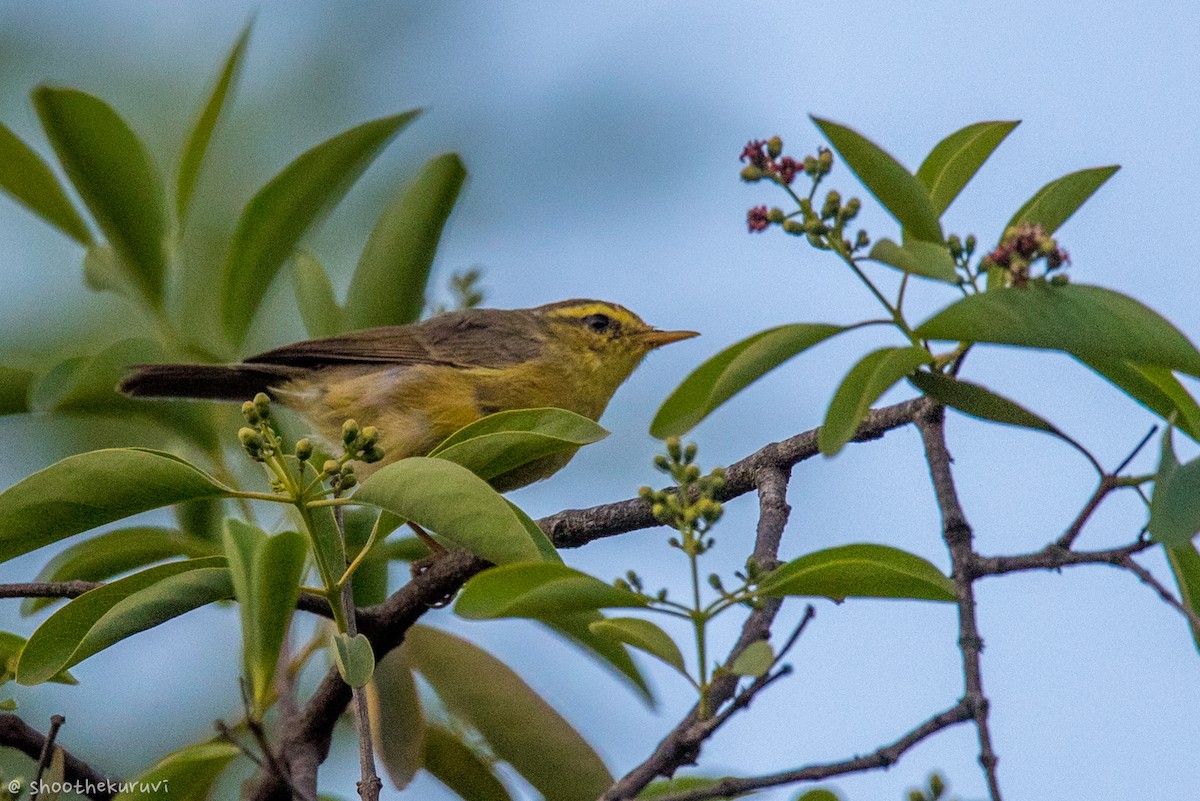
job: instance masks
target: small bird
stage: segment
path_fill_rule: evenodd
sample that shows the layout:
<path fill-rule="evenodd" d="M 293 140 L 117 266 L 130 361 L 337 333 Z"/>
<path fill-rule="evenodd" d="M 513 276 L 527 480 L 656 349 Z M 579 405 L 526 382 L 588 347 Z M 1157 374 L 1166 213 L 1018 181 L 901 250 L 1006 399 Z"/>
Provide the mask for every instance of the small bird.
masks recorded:
<path fill-rule="evenodd" d="M 374 328 L 282 346 L 231 365 L 146 364 L 122 381 L 119 390 L 132 397 L 166 397 L 244 401 L 262 391 L 303 417 L 330 443 L 340 442 L 342 422 L 351 418 L 381 430 L 386 462 L 425 454 L 457 430 L 495 411 L 558 406 L 597 421 L 615 392 L 652 349 L 699 335 L 694 331 L 659 331 L 619 304 L 595 300 L 575 299 L 519 310 L 470 309 L 445 313 L 415 324 Z M 545 457 L 492 480 L 493 487 L 504 492 L 550 476 L 566 465 L 574 451 Z"/>

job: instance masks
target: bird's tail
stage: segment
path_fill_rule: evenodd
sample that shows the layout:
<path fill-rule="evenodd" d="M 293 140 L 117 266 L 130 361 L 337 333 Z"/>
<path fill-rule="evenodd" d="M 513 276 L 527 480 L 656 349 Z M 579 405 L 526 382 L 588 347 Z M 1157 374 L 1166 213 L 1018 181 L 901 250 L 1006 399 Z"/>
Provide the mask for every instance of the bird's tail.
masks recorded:
<path fill-rule="evenodd" d="M 136 366 L 136 371 L 122 380 L 118 387 L 119 391 L 131 397 L 181 398 L 242 401 L 251 399 L 257 392 L 269 392 L 297 375 L 298 369 L 283 366 L 238 364 L 228 365 L 161 364 Z"/>

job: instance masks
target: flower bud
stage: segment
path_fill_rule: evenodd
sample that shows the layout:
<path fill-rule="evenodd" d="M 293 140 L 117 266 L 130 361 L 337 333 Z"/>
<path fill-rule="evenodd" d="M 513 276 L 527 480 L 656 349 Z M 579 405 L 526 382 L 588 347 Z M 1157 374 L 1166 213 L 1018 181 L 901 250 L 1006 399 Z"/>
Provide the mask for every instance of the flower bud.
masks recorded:
<path fill-rule="evenodd" d="M 850 220 L 857 216 L 857 215 L 861 209 L 861 203 L 860 199 L 856 197 L 853 197 L 848 200 L 843 209 L 843 219 Z"/>
<path fill-rule="evenodd" d="M 241 427 L 238 432 L 238 437 L 244 448 L 257 450 L 262 448 L 263 442 L 261 435 L 253 429 L 248 427 Z"/>
<path fill-rule="evenodd" d="M 805 233 L 805 228 L 804 224 L 794 219 L 789 219 L 783 222 L 782 227 L 786 233 L 794 235 L 800 235 Z"/>
<path fill-rule="evenodd" d="M 819 171 L 823 174 L 829 173 L 832 168 L 833 162 L 832 152 L 826 148 L 821 148 L 817 159 Z"/>
<path fill-rule="evenodd" d="M 821 218 L 824 219 L 835 217 L 840 210 L 841 204 L 841 200 L 840 193 L 835 190 L 831 190 L 827 195 L 821 211 Z"/>
<path fill-rule="evenodd" d="M 701 474 L 698 466 L 693 464 L 686 466 L 684 471 L 684 475 L 687 480 L 691 482 L 699 479 Z"/>
<path fill-rule="evenodd" d="M 260 392 L 254 396 L 253 403 L 261 418 L 267 418 L 270 414 L 270 398 L 266 393 Z"/>
<path fill-rule="evenodd" d="M 638 491 L 638 496 L 644 500 L 651 500 L 655 497 L 655 492 L 650 486 L 641 486 Z"/>
<path fill-rule="evenodd" d="M 256 425 L 261 422 L 261 418 L 255 405 L 252 401 L 246 401 L 242 406 L 241 410 L 246 422 L 252 426 Z"/>
<path fill-rule="evenodd" d="M 684 451 L 683 458 L 686 463 L 690 463 L 693 462 L 697 454 L 698 448 L 696 443 L 690 442 L 686 447 Z"/>
<path fill-rule="evenodd" d="M 342 426 L 342 439 L 344 444 L 348 447 L 352 447 L 361 432 L 358 424 L 354 419 L 347 419 Z"/>
<path fill-rule="evenodd" d="M 776 135 L 771 137 L 766 143 L 768 155 L 772 158 L 777 158 L 782 153 L 783 145 L 782 138 Z"/>
<path fill-rule="evenodd" d="M 713 589 L 719 592 L 723 592 L 724 590 L 722 582 L 719 576 L 715 573 L 708 576 L 708 583 Z"/>
<path fill-rule="evenodd" d="M 965 242 L 965 252 L 969 255 L 974 252 L 977 242 L 975 235 L 967 235 Z"/>
<path fill-rule="evenodd" d="M 658 454 L 653 458 L 653 463 L 655 467 L 662 471 L 668 471 L 670 467 L 670 463 L 666 456 Z"/>
<path fill-rule="evenodd" d="M 336 474 L 339 470 L 339 463 L 335 460 L 330 459 L 325 462 L 322 468 L 322 472 L 328 475 Z"/>
<path fill-rule="evenodd" d="M 385 451 L 377 445 L 372 445 L 360 453 L 360 458 L 364 463 L 371 464 L 381 461 L 385 455 Z"/>
<path fill-rule="evenodd" d="M 803 168 L 805 173 L 810 176 L 815 176 L 819 169 L 819 163 L 817 159 L 812 156 L 806 156 L 803 161 Z"/>
<path fill-rule="evenodd" d="M 299 461 L 304 462 L 311 458 L 314 449 L 313 444 L 309 438 L 302 438 L 296 442 L 295 449 L 295 455 Z"/>
<path fill-rule="evenodd" d="M 356 476 L 352 473 L 347 474 L 343 473 L 340 477 L 338 485 L 340 490 L 346 490 L 354 487 L 357 483 Z"/>
<path fill-rule="evenodd" d="M 359 441 L 359 446 L 363 449 L 367 449 L 376 444 L 379 440 L 379 430 L 374 426 L 367 426 L 362 429 Z"/>
<path fill-rule="evenodd" d="M 963 247 L 960 238 L 955 234 L 951 234 L 947 239 L 947 245 L 951 256 L 957 259 L 961 257 L 963 253 Z"/>
<path fill-rule="evenodd" d="M 671 437 L 666 440 L 666 445 L 667 453 L 673 461 L 677 462 L 681 459 L 682 451 L 681 441 L 679 437 Z"/>
<path fill-rule="evenodd" d="M 746 182 L 756 182 L 762 179 L 766 173 L 760 168 L 753 165 L 748 165 L 741 170 L 740 175 L 741 179 Z"/>
<path fill-rule="evenodd" d="M 870 243 L 870 238 L 865 230 L 859 230 L 855 240 L 855 248 L 858 249 L 867 247 Z"/>
<path fill-rule="evenodd" d="M 772 223 L 779 224 L 785 222 L 786 216 L 782 209 L 774 207 L 768 211 L 767 216 L 768 221 Z"/>
<path fill-rule="evenodd" d="M 651 507 L 652 515 L 658 520 L 662 521 L 666 514 L 667 510 L 666 506 L 662 503 L 656 503 Z"/>

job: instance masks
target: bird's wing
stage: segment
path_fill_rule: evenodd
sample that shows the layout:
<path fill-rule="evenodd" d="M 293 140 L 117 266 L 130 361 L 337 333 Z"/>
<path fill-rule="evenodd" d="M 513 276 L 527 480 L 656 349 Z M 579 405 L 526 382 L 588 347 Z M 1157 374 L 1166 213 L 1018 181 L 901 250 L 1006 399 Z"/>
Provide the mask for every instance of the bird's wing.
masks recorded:
<path fill-rule="evenodd" d="M 467 367 L 504 367 L 533 358 L 540 352 L 544 337 L 536 319 L 523 312 L 477 309 L 469 313 L 457 312 L 441 315 L 418 324 L 372 328 L 328 338 L 309 340 L 288 345 L 248 358 L 245 362 L 312 368 L 349 364 L 432 365 Z"/>

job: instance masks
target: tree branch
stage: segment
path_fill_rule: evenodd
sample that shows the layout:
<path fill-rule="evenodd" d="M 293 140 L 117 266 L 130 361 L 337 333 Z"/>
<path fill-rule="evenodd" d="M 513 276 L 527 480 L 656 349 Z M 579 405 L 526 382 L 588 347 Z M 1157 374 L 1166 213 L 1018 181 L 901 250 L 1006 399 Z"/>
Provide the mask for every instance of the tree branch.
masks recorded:
<path fill-rule="evenodd" d="M 116 795 L 119 780 L 113 779 L 100 773 L 59 745 L 63 752 L 64 760 L 64 781 L 79 787 L 87 797 L 96 801 L 108 801 Z M 0 713 L 0 746 L 13 748 L 38 761 L 49 739 L 24 722 L 19 716 L 9 713 Z"/>

